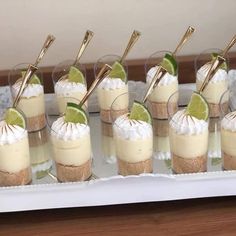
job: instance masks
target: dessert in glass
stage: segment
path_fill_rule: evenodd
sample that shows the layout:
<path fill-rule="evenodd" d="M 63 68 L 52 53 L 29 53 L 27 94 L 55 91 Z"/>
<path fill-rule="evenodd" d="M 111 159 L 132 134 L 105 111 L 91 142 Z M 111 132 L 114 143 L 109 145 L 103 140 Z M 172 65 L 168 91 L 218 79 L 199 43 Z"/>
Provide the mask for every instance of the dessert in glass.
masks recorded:
<path fill-rule="evenodd" d="M 178 68 L 177 63 L 175 59 L 170 52 L 166 51 L 159 51 L 152 54 L 146 62 L 145 66 L 146 72 L 146 80 L 147 84 L 151 83 L 153 78 L 157 72 L 160 64 L 165 68 L 169 66 L 173 70 L 169 70 L 158 83 L 154 88 L 152 93 L 149 95 L 148 99 L 151 113 L 153 118 L 162 119 L 168 119 L 167 104 L 168 100 L 172 94 L 178 91 Z M 175 96 L 176 100 L 174 100 L 169 105 L 172 110 L 171 114 L 176 113 L 178 100 L 178 96 Z"/>
<path fill-rule="evenodd" d="M 224 92 L 228 90 L 228 65 L 227 60 L 215 73 L 205 89 L 204 90 L 202 94 L 207 101 L 209 105 L 210 113 L 210 117 L 219 117 L 220 115 L 220 99 Z M 216 56 L 222 54 L 222 50 L 218 49 L 209 49 L 204 51 L 195 59 L 196 81 L 196 87 L 198 92 L 201 87 L 203 83 L 203 82 L 209 71 L 211 66 L 211 62 L 213 61 Z M 224 107 L 224 111 L 228 109 L 228 100 L 229 98 L 225 96 L 222 105 Z"/>
<path fill-rule="evenodd" d="M 225 92 L 225 94 L 223 94 L 222 99 L 225 96 L 229 97 L 229 109 L 226 113 L 224 109 L 221 109 L 221 115 L 222 119 L 221 124 L 221 150 L 223 161 L 223 168 L 226 170 L 236 170 L 236 148 L 235 144 L 236 140 L 236 105 L 235 101 L 236 95 L 235 91 L 231 91 L 229 92 Z"/>
<path fill-rule="evenodd" d="M 118 169 L 119 174 L 126 176 L 127 175 L 136 175 L 144 173 L 151 173 L 153 170 L 153 162 L 152 158 L 153 154 L 153 138 L 152 121 L 151 116 L 149 112 L 145 106 L 141 103 L 133 100 L 136 96 L 131 94 L 129 96 L 129 113 L 124 114 L 118 117 L 114 116 L 113 131 L 115 142 L 115 146 Z M 128 96 L 127 94 L 122 94 L 116 98 L 112 105 L 112 115 L 113 113 L 113 108 L 116 108 L 124 98 Z"/>
<path fill-rule="evenodd" d="M 117 97 L 122 94 L 128 93 L 127 72 L 127 67 L 121 65 L 119 62 L 121 58 L 115 55 L 106 55 L 99 59 L 95 65 L 94 70 L 96 77 L 99 70 L 104 63 L 107 63 L 113 67 L 111 72 L 100 84 L 97 89 L 97 96 L 100 109 L 100 117 L 103 122 L 112 123 L 111 111 L 111 107 L 112 103 L 115 99 Z M 124 96 L 119 105 L 116 109 L 117 116 L 127 113 L 128 109 L 128 96 Z"/>
<path fill-rule="evenodd" d="M 115 143 L 113 135 L 112 124 L 104 122 L 101 122 L 102 136 L 102 149 L 105 161 L 110 164 L 115 163 L 116 161 L 115 147 Z"/>
<path fill-rule="evenodd" d="M 51 153 L 51 149 L 49 135 L 47 126 L 41 130 L 34 132 L 32 132 L 28 133 L 29 139 L 30 159 L 31 160 L 32 172 L 36 177 L 38 179 L 43 178 L 51 168 L 52 166 Z"/>
<path fill-rule="evenodd" d="M 178 174 L 187 173 L 205 172 L 207 169 L 207 160 L 208 138 L 209 134 L 208 127 L 208 118 L 209 112 L 208 105 L 204 98 L 198 93 L 194 92 L 190 90 L 184 90 L 180 92 L 179 105 L 179 109 L 174 115 L 170 117 L 170 126 L 169 131 L 172 166 L 173 172 Z M 174 94 L 170 97 L 169 102 L 170 102 L 176 94 Z"/>
<path fill-rule="evenodd" d="M 74 61 L 72 60 L 68 60 L 58 64 L 54 69 L 52 73 L 52 77 L 54 84 L 54 88 L 58 106 L 59 114 L 63 114 L 65 112 L 66 106 L 68 102 L 72 102 L 73 98 L 78 100 L 82 100 L 87 91 L 86 76 L 86 71 L 84 66 L 80 64 L 73 65 Z M 84 109 L 87 105 L 87 102 L 84 107 Z"/>
<path fill-rule="evenodd" d="M 54 84 L 54 88 L 57 99 L 59 111 L 60 114 L 63 114 L 65 111 L 67 103 L 70 102 L 70 98 L 74 98 L 80 100 L 83 98 L 87 91 L 86 76 L 86 72 L 85 67 L 80 64 L 79 62 L 83 54 L 89 43 L 94 35 L 92 31 L 87 30 L 85 34 L 82 42 L 76 57 L 75 60 L 68 60 L 61 63 L 56 66 L 52 72 L 52 76 Z M 86 103 L 84 107 L 86 109 Z"/>
<path fill-rule="evenodd" d="M 159 160 L 170 160 L 171 158 L 170 148 L 169 137 L 169 122 L 168 120 L 154 119 L 153 120 L 153 129 L 154 135 L 153 139 L 154 157 L 155 158 Z"/>
<path fill-rule="evenodd" d="M 88 179 L 91 175 L 91 152 L 90 129 L 88 123 L 88 119 L 85 111 L 80 106 L 76 103 L 68 103 L 66 109 L 65 114 L 56 119 L 51 125 L 51 138 L 53 157 L 56 167 L 57 177 L 58 181 L 62 182 L 66 182 L 83 181 Z"/>
<path fill-rule="evenodd" d="M 97 93 L 100 110 L 100 116 L 102 121 L 105 122 L 112 123 L 111 111 L 111 107 L 112 103 L 116 97 L 122 94 L 127 94 L 128 90 L 127 78 L 127 66 L 125 66 L 125 59 L 133 46 L 141 35 L 138 31 L 134 30 L 127 45 L 123 54 L 121 57 L 114 55 L 107 55 L 100 58 L 97 62 L 94 67 L 95 78 L 97 77 L 97 73 L 101 66 L 106 63 L 113 67 L 108 76 L 104 79 L 97 89 Z M 128 107 L 128 97 L 123 95 L 123 100 L 120 100 L 119 106 L 115 107 L 113 111 L 113 117 L 115 113 L 119 116 L 119 115 L 127 113 Z"/>
<path fill-rule="evenodd" d="M 46 126 L 45 114 L 44 91 L 42 78 L 42 74 L 38 70 L 31 78 L 27 84 L 24 90 L 20 100 L 17 107 L 24 113 L 26 118 L 27 124 L 27 128 L 29 132 L 36 131 L 42 129 Z M 9 77 L 8 77 L 12 95 L 14 101 L 20 89 L 26 71 L 29 64 L 23 63 L 25 64 L 20 64 L 15 66 L 9 73 Z"/>
<path fill-rule="evenodd" d="M 22 112 L 15 108 L 8 108 L 5 113 L 4 117 L 0 119 L 0 186 L 9 186 L 26 185 L 31 182 L 31 175 L 30 156 L 29 149 L 28 134 L 26 128 L 26 120 Z"/>
<path fill-rule="evenodd" d="M 145 64 L 146 78 L 146 83 L 151 84 L 156 74 L 161 73 L 161 67 L 163 67 L 166 71 L 165 75 L 157 79 L 156 83 L 154 84 L 152 93 L 149 95 L 148 99 L 152 116 L 153 118 L 162 119 L 168 119 L 167 103 L 171 95 L 174 93 L 177 95 L 171 100 L 172 104 L 169 103 L 169 113 L 170 115 L 174 114 L 177 110 L 178 96 L 177 97 L 178 85 L 178 66 L 176 60 L 176 56 L 178 52 L 183 46 L 187 41 L 193 33 L 195 29 L 190 26 L 184 34 L 176 48 L 173 52 L 164 51 L 160 51 L 153 54 L 148 59 Z"/>

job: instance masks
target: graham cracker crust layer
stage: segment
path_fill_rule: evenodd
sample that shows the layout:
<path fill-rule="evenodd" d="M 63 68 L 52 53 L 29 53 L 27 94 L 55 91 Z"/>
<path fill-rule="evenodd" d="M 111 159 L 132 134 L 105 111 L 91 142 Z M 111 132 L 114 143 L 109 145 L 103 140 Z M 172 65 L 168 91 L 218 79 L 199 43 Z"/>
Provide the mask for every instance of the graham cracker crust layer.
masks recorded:
<path fill-rule="evenodd" d="M 79 166 L 65 165 L 58 163 L 54 163 L 56 164 L 57 178 L 59 182 L 71 182 L 82 181 L 86 180 L 90 177 L 92 173 L 91 168 L 91 160 L 88 160 L 87 162 Z"/>
<path fill-rule="evenodd" d="M 27 120 L 27 128 L 28 132 L 37 131 L 43 129 L 46 125 L 46 123 L 45 114 L 43 114 L 36 116 L 25 119 Z"/>
<path fill-rule="evenodd" d="M 169 133 L 169 121 L 167 120 L 153 119 L 153 125 L 154 135 L 156 136 L 163 137 L 167 137 Z"/>
<path fill-rule="evenodd" d="M 176 155 L 172 153 L 172 168 L 174 172 L 178 174 L 189 173 L 206 172 L 207 170 L 207 156 L 205 155 L 199 156 L 195 158 L 192 159 L 188 158 L 183 158 Z"/>
<path fill-rule="evenodd" d="M 144 173 L 152 173 L 153 171 L 153 162 L 152 158 L 148 159 L 144 161 L 142 161 L 135 163 L 129 163 L 118 158 L 117 157 L 118 168 L 118 172 L 119 174 L 124 176 L 131 175 L 138 175 Z"/>
<path fill-rule="evenodd" d="M 101 122 L 102 130 L 102 134 L 105 136 L 113 137 L 113 131 L 112 124 L 103 122 Z"/>
<path fill-rule="evenodd" d="M 153 118 L 160 119 L 168 119 L 169 115 L 171 116 L 175 113 L 177 112 L 178 108 L 177 101 L 176 103 L 172 103 L 168 104 L 169 106 L 169 113 L 171 114 L 168 114 L 167 103 L 163 102 L 161 103 L 150 101 L 149 100 L 150 111 L 152 115 Z"/>
<path fill-rule="evenodd" d="M 221 105 L 219 104 L 209 103 L 210 117 L 219 117 L 221 113 L 221 109 L 220 106 L 221 106 L 224 113 L 225 114 L 227 113 L 228 109 L 228 102 L 226 102 Z"/>
<path fill-rule="evenodd" d="M 27 168 L 22 170 L 16 173 L 11 173 L 3 171 L 0 171 L 0 187 L 9 186 L 17 186 L 30 184 L 32 180 L 32 176 L 31 169 L 30 167 Z"/>
<path fill-rule="evenodd" d="M 101 109 L 100 113 L 100 117 L 103 122 L 112 123 L 112 121 L 113 121 L 120 116 L 125 114 L 128 113 L 128 108 L 120 110 L 113 111 L 115 110 L 105 110 Z"/>
<path fill-rule="evenodd" d="M 223 156 L 223 168 L 226 170 L 236 170 L 236 157 L 229 155 L 224 152 L 222 152 Z"/>

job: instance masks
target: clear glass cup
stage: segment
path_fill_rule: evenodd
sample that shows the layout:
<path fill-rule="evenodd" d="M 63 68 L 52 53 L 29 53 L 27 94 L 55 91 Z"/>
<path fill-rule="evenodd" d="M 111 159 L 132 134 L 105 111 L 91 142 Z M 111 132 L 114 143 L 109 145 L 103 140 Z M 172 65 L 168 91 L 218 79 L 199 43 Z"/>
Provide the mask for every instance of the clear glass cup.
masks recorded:
<path fill-rule="evenodd" d="M 32 173 L 35 175 L 36 179 L 40 179 L 46 176 L 47 175 L 49 170 L 51 170 L 52 166 L 50 138 L 49 137 L 48 127 L 47 126 L 41 130 L 35 132 L 31 132 L 27 135 L 29 135 L 29 142 L 30 156 L 32 169 Z"/>
<path fill-rule="evenodd" d="M 83 181 L 89 179 L 92 173 L 91 171 L 92 155 L 91 143 L 90 134 L 90 130 L 89 125 L 79 124 L 65 123 L 63 115 L 57 116 L 51 116 L 48 113 L 47 118 L 48 125 L 50 129 L 50 137 L 52 148 L 52 153 L 54 161 L 56 166 L 57 178 L 59 182 L 70 182 Z M 74 98 L 74 103 L 79 104 L 78 100 Z"/>
<path fill-rule="evenodd" d="M 196 121 L 191 117 L 185 118 L 184 112 L 190 100 L 193 91 L 189 89 L 180 89 L 179 93 L 178 108 L 178 114 L 175 113 L 173 116 L 170 116 L 170 126 L 169 130 L 170 144 L 172 164 L 172 168 L 173 172 L 179 174 L 186 173 L 190 173 L 203 172 L 207 171 L 207 161 L 208 139 L 209 133 L 208 126 L 209 125 L 205 123 L 201 125 L 199 121 L 198 127 L 201 126 L 201 131 L 198 130 L 197 126 L 195 126 Z M 173 94 L 169 99 L 168 104 L 171 103 L 177 94 Z M 168 107 L 168 112 L 170 109 L 168 105 Z"/>
<path fill-rule="evenodd" d="M 235 146 L 236 138 L 236 129 L 235 131 L 236 123 L 236 92 L 234 91 L 227 91 L 222 95 L 220 104 L 221 110 L 221 152 L 223 159 L 223 169 L 226 170 L 236 170 L 236 144 Z M 225 109 L 224 103 L 225 97 L 229 99 L 229 103 L 228 110 Z"/>
<path fill-rule="evenodd" d="M 4 119 L 4 117 L 0 117 L 0 187 L 5 186 L 11 186 L 26 185 L 31 183 L 32 178 L 30 162 L 29 144 L 28 139 L 28 135 L 27 130 L 19 127 L 17 128 L 12 125 L 7 125 Z M 18 110 L 24 118 L 25 117 L 22 111 Z"/>
<path fill-rule="evenodd" d="M 100 115 L 101 119 L 103 122 L 112 123 L 111 111 L 111 107 L 112 103 L 115 99 L 115 98 L 124 93 L 128 93 L 128 85 L 127 83 L 121 86 L 120 87 L 120 83 L 118 83 L 119 85 L 118 87 L 115 83 L 115 79 L 111 85 L 110 81 L 105 78 L 99 86 L 98 85 L 97 92 L 98 102 L 100 109 Z M 110 65 L 112 66 L 115 61 L 119 61 L 121 59 L 119 56 L 115 55 L 106 55 L 98 59 L 94 66 L 94 72 L 95 78 L 96 78 L 100 70 L 105 63 Z M 128 79 L 128 68 L 124 61 L 124 63 L 123 63 L 126 73 Z M 121 110 L 126 108 L 127 107 L 122 107 Z M 128 103 L 128 100 L 126 100 L 126 103 Z"/>
<path fill-rule="evenodd" d="M 44 89 L 43 84 L 43 79 L 42 74 L 40 70 L 36 70 L 38 71 L 35 73 L 40 80 L 41 84 L 29 84 L 26 88 L 22 95 L 17 107 L 25 114 L 28 126 L 27 128 L 29 132 L 36 131 L 42 129 L 46 126 L 45 113 Z M 13 69 L 9 71 L 8 79 L 13 100 L 15 99 L 20 88 L 21 83 L 20 81 L 22 78 L 22 71 L 26 71 L 28 67 L 29 63 L 23 63 L 17 65 L 13 67 Z"/>
<path fill-rule="evenodd" d="M 224 70 L 220 68 L 205 88 L 202 94 L 207 101 L 209 105 L 210 111 L 210 117 L 219 117 L 220 115 L 220 99 L 223 93 L 227 90 L 228 90 L 228 73 L 229 61 L 227 57 L 226 56 L 227 70 L 227 71 Z M 206 77 L 207 73 L 210 68 L 210 65 L 207 66 L 206 63 L 211 61 L 212 59 L 212 53 L 216 53 L 221 54 L 222 50 L 215 48 L 211 48 L 213 49 L 208 49 L 199 54 L 195 59 L 194 63 L 196 76 L 196 88 L 198 92 L 203 82 Z M 228 100 L 225 101 L 225 106 L 227 106 Z"/>
<path fill-rule="evenodd" d="M 169 139 L 169 121 L 167 120 L 153 119 L 153 129 L 154 135 L 153 139 L 154 157 L 155 158 L 159 160 L 170 160 L 171 158 L 170 146 Z"/>
<path fill-rule="evenodd" d="M 150 107 L 150 111 L 152 115 L 153 118 L 160 119 L 168 119 L 167 104 L 168 100 L 172 94 L 178 91 L 178 67 L 177 70 L 177 75 L 173 76 L 168 73 L 164 76 L 157 86 L 153 89 L 152 93 L 148 96 L 148 99 Z M 147 84 L 150 84 L 155 74 L 157 69 L 157 65 L 161 63 L 162 60 L 167 53 L 171 54 L 171 52 L 163 50 L 164 51 L 158 51 L 154 53 L 147 59 L 145 63 L 146 81 Z M 172 108 L 173 112 L 176 112 L 177 110 L 178 97 L 176 97 L 176 101 L 173 100 L 173 104 L 168 104 L 173 107 Z"/>
<path fill-rule="evenodd" d="M 153 162 L 152 158 L 153 154 L 153 135 L 152 126 L 144 122 L 129 120 L 128 116 L 133 103 L 137 96 L 134 92 L 129 94 L 124 94 L 120 95 L 116 98 L 112 104 L 112 111 L 111 111 L 113 119 L 113 132 L 115 143 L 116 156 L 117 160 L 118 168 L 118 173 L 125 176 L 128 175 L 136 175 L 144 173 L 151 173 L 153 170 Z M 125 97 L 125 99 L 129 96 L 129 105 L 127 113 L 119 116 L 113 115 L 115 113 L 116 115 L 116 108 Z"/>
<path fill-rule="evenodd" d="M 106 163 L 111 164 L 116 163 L 115 143 L 114 139 L 113 134 L 112 124 L 104 122 L 101 122 L 102 146 L 102 150 L 104 157 Z"/>
<path fill-rule="evenodd" d="M 74 61 L 72 60 L 67 60 L 60 63 L 53 69 L 52 76 L 54 87 L 55 94 L 56 94 L 59 113 L 62 114 L 65 112 L 66 104 L 72 100 L 69 98 L 74 98 L 80 100 L 83 98 L 87 91 L 86 74 L 86 69 L 84 65 L 80 64 L 76 65 L 77 68 L 83 73 L 85 80 L 85 84 L 79 83 L 68 82 L 67 77 L 71 66 L 73 65 Z M 87 103 L 85 103 L 85 108 L 87 107 Z"/>

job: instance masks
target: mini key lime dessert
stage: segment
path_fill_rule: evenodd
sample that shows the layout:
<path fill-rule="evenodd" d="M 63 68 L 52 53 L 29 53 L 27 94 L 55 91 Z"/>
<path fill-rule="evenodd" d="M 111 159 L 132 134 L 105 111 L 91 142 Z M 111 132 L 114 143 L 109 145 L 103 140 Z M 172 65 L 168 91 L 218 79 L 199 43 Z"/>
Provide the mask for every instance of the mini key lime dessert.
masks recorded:
<path fill-rule="evenodd" d="M 143 173 L 151 173 L 153 170 L 152 158 L 153 152 L 153 141 L 152 120 L 151 116 L 144 104 L 139 102 L 135 101 L 131 109 L 130 113 L 122 115 L 115 120 L 113 126 L 114 136 L 115 142 L 116 154 L 118 165 L 118 170 L 119 174 L 126 176 L 127 175 L 137 175 Z"/>
<path fill-rule="evenodd" d="M 70 182 L 87 180 L 91 175 L 91 152 L 90 129 L 88 123 L 88 118 L 86 113 L 80 105 L 73 103 L 68 103 L 66 109 L 65 114 L 54 121 L 51 127 L 51 137 L 53 153 L 53 157 L 56 163 L 57 177 L 58 181 L 63 182 Z"/>
<path fill-rule="evenodd" d="M 178 73 L 178 68 L 176 60 L 174 56 L 170 53 L 166 53 L 164 57 L 160 63 L 161 66 L 166 69 L 167 72 L 155 86 L 152 93 L 149 95 L 148 99 L 150 106 L 151 113 L 153 118 L 162 119 L 168 119 L 167 104 L 168 100 L 172 94 L 177 92 L 178 90 L 178 79 L 177 75 Z M 152 81 L 159 68 L 159 65 L 157 65 L 151 68 L 150 68 L 147 74 L 146 80 L 149 85 Z M 172 115 L 177 111 L 177 108 L 178 96 L 174 97 L 177 98 L 168 105 Z"/>
<path fill-rule="evenodd" d="M 236 138 L 236 111 L 233 111 L 224 116 L 224 117 L 221 122 L 221 149 L 223 160 L 223 168 L 226 170 L 236 170 L 236 144 L 235 146 Z"/>
<path fill-rule="evenodd" d="M 98 101 L 100 109 L 100 116 L 102 121 L 110 123 L 112 122 L 111 111 L 111 106 L 116 97 L 117 97 L 122 94 L 127 94 L 127 95 L 123 97 L 123 98 L 117 106 L 113 111 L 113 115 L 119 116 L 119 115 L 127 113 L 128 109 L 128 95 L 127 93 L 128 91 L 127 76 L 124 68 L 122 64 L 117 61 L 112 65 L 112 70 L 108 76 L 104 79 L 98 87 L 97 89 L 97 93 Z"/>
<path fill-rule="evenodd" d="M 58 107 L 60 115 L 64 113 L 68 102 L 73 102 L 73 99 L 76 99 L 80 101 L 84 96 L 86 94 L 87 90 L 86 80 L 83 74 L 77 66 L 67 66 L 73 62 L 66 62 L 68 63 L 63 62 L 56 67 L 53 74 L 53 78 L 55 83 L 54 88 L 57 100 Z M 61 68 L 64 67 L 62 75 L 55 72 L 59 69 Z"/>
<path fill-rule="evenodd" d="M 170 136 L 170 145 L 172 156 L 172 168 L 174 172 L 178 174 L 185 173 L 205 172 L 207 169 L 207 160 L 208 138 L 209 133 L 208 128 L 208 124 L 209 110 L 208 105 L 205 99 L 198 92 L 194 92 L 191 97 L 190 101 L 186 109 L 179 110 L 171 117 L 169 134 Z"/>
<path fill-rule="evenodd" d="M 17 107 L 21 110 L 22 110 L 26 117 L 27 125 L 28 132 L 40 130 L 46 126 L 45 113 L 44 94 L 44 90 L 43 85 L 40 78 L 39 78 L 37 74 L 34 74 L 29 81 L 22 95 Z M 16 81 L 12 86 L 12 90 L 13 100 L 15 100 L 21 86 L 24 76 L 26 72 L 25 70 L 20 70 L 20 74 L 17 76 L 19 76 Z M 14 72 L 13 72 L 9 76 L 9 80 L 11 80 L 11 75 L 14 77 Z"/>
<path fill-rule="evenodd" d="M 210 117 L 219 117 L 220 115 L 220 101 L 221 97 L 228 89 L 228 66 L 226 62 L 224 62 L 221 67 L 217 70 L 213 77 L 208 84 L 204 90 L 202 94 L 207 101 L 209 105 L 210 111 Z M 199 68 L 196 75 L 197 77 L 196 82 L 196 86 L 198 92 L 203 83 L 205 78 L 209 71 L 211 66 L 211 62 L 215 59 L 218 54 L 214 53 L 211 54 L 212 61 L 208 62 Z M 228 109 L 228 99 L 225 95 L 224 100 L 225 101 L 221 101 L 225 111 Z"/>
<path fill-rule="evenodd" d="M 28 134 L 26 128 L 26 122 L 24 117 L 22 113 L 18 110 L 14 108 L 9 108 L 6 112 L 4 119 L 0 121 L 0 186 L 8 186 L 25 185 L 31 183 L 31 174 L 30 159 L 28 138 Z"/>

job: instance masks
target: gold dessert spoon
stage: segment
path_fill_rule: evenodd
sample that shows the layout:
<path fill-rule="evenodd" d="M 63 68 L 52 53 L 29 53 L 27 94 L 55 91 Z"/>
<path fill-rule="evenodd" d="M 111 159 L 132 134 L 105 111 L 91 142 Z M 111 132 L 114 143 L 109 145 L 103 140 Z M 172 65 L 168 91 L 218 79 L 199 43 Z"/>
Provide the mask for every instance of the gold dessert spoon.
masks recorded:
<path fill-rule="evenodd" d="M 176 56 L 177 53 L 189 39 L 191 37 L 195 30 L 192 26 L 189 26 L 187 30 L 181 39 L 179 43 L 176 48 L 172 54 L 172 55 Z"/>
<path fill-rule="evenodd" d="M 85 34 L 84 38 L 80 47 L 77 55 L 75 60 L 73 64 L 74 66 L 77 65 L 80 59 L 88 45 L 94 35 L 94 33 L 92 31 L 88 30 L 87 30 Z"/>
<path fill-rule="evenodd" d="M 191 26 L 189 26 L 185 33 L 178 44 L 176 48 L 172 54 L 173 56 L 177 56 L 176 55 L 183 46 L 190 38 L 194 32 L 196 30 Z M 154 89 L 166 73 L 167 72 L 163 67 L 159 66 L 157 71 L 155 75 L 160 73 L 161 75 L 162 76 L 158 76 L 154 77 L 156 78 L 156 80 L 154 84 L 153 87 Z"/>
<path fill-rule="evenodd" d="M 107 64 L 105 64 L 101 69 L 92 84 L 83 98 L 80 102 L 79 104 L 81 107 L 92 93 L 94 90 L 101 82 L 105 77 L 107 77 L 112 69 L 112 67 Z"/>
<path fill-rule="evenodd" d="M 221 54 L 223 58 L 224 57 L 225 57 L 229 50 L 233 47 L 236 42 L 236 35 L 234 35 L 230 42 L 228 44 L 222 52 Z"/>
<path fill-rule="evenodd" d="M 15 98 L 14 102 L 13 103 L 13 107 L 16 108 L 20 99 L 21 96 L 24 91 L 25 88 L 28 82 L 35 72 L 37 71 L 38 67 L 37 67 L 34 65 L 30 64 L 28 67 L 28 68 L 24 76 L 19 90 L 16 97 Z"/>
<path fill-rule="evenodd" d="M 137 41 L 141 35 L 141 33 L 139 31 L 135 30 L 134 30 L 132 34 L 125 50 L 119 62 L 120 62 L 122 65 L 124 61 L 131 49 Z"/>
<path fill-rule="evenodd" d="M 53 35 L 48 35 L 39 54 L 34 64 L 35 67 L 36 65 L 36 68 L 44 56 L 46 52 L 53 42 L 54 42 L 55 38 Z"/>

